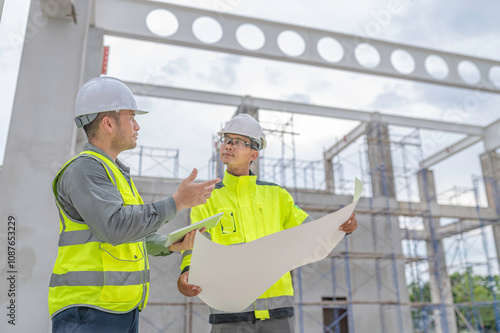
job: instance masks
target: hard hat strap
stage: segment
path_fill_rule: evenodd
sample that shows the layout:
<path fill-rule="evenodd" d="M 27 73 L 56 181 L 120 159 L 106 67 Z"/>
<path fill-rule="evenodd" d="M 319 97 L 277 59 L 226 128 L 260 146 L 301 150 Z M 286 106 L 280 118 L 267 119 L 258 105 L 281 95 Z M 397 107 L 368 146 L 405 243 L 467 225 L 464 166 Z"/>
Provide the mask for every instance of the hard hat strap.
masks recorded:
<path fill-rule="evenodd" d="M 82 115 L 78 117 L 75 118 L 75 122 L 78 128 L 80 128 L 88 124 L 94 120 L 97 116 L 97 113 L 93 113 L 93 114 Z"/>

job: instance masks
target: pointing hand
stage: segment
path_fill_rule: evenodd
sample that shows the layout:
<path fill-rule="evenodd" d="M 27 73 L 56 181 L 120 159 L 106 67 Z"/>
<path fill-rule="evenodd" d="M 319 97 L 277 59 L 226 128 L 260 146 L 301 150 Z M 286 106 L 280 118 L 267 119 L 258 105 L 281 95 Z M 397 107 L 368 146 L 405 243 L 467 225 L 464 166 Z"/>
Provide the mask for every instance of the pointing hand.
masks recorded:
<path fill-rule="evenodd" d="M 198 172 L 196 168 L 194 168 L 191 174 L 186 178 L 182 181 L 173 197 L 175 201 L 177 208 L 177 212 L 185 208 L 189 208 L 200 205 L 206 203 L 207 199 L 211 196 L 211 193 L 214 188 L 216 183 L 220 182 L 220 178 L 215 179 L 200 183 L 192 183 L 196 178 Z"/>

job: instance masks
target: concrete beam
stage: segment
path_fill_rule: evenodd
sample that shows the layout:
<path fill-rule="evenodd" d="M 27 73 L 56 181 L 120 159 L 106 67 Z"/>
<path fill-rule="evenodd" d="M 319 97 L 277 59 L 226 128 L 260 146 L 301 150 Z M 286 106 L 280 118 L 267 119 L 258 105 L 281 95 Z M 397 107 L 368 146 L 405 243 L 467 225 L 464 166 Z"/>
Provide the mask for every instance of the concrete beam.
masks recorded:
<path fill-rule="evenodd" d="M 448 224 L 444 226 L 437 227 L 437 234 L 438 238 L 443 238 L 467 232 L 484 227 L 490 225 L 494 224 L 498 224 L 497 220 L 484 221 L 483 219 L 479 220 L 459 220 L 453 223 Z"/>
<path fill-rule="evenodd" d="M 188 101 L 211 104 L 235 106 L 242 104 L 245 99 L 248 101 L 249 96 L 242 96 L 204 91 L 160 86 L 134 82 L 125 82 L 128 87 L 137 95 Z M 314 105 L 284 101 L 265 99 L 252 97 L 252 105 L 259 109 L 281 111 L 286 110 L 287 112 L 318 116 L 320 116 L 364 122 L 368 122 L 372 121 L 373 112 Z M 479 126 L 446 122 L 414 118 L 401 116 L 380 114 L 379 117 L 380 122 L 398 126 L 433 130 L 479 136 L 483 135 L 483 127 Z"/>
<path fill-rule="evenodd" d="M 349 133 L 343 137 L 343 139 L 339 141 L 334 145 L 328 149 L 324 153 L 324 160 L 330 160 L 339 153 L 346 148 L 355 141 L 361 136 L 366 133 L 367 123 L 361 123 Z"/>
<path fill-rule="evenodd" d="M 468 136 L 463 139 L 432 155 L 421 162 L 420 165 L 421 168 L 428 168 L 456 154 L 460 152 L 478 142 L 481 141 L 482 137 L 476 136 Z M 499 144 L 500 146 L 500 139 Z"/>
<path fill-rule="evenodd" d="M 458 221 L 442 226 L 436 228 L 436 239 L 441 239 L 464 233 L 478 229 L 486 226 L 498 224 L 498 220 L 458 220 Z M 403 239 L 407 239 L 423 241 L 427 241 L 431 240 L 431 235 L 424 230 L 415 230 L 404 228 L 401 229 Z"/>
<path fill-rule="evenodd" d="M 110 35 L 208 50 L 283 61 L 374 75 L 474 90 L 500 93 L 500 89 L 492 82 L 489 73 L 491 68 L 500 65 L 497 61 L 418 47 L 345 34 L 233 15 L 226 13 L 222 16 L 220 12 L 204 10 L 151 1 L 127 0 L 95 0 L 95 26 L 103 29 Z M 147 16 L 156 9 L 168 10 L 173 15 L 169 18 L 178 22 L 177 30 L 168 34 L 156 34 L 149 29 L 146 23 Z M 263 45 L 257 49 L 245 48 L 237 39 L 237 29 L 244 24 L 252 24 L 259 29 L 264 37 Z M 207 41 L 198 40 L 193 31 L 193 24 L 201 17 L 210 17 L 221 32 L 220 38 Z M 304 46 L 301 54 L 292 54 L 283 51 L 277 42 L 283 31 L 294 31 L 302 40 Z M 397 70 L 391 60 L 391 55 L 397 50 L 404 50 L 410 54 L 416 63 L 413 73 L 405 74 Z M 363 66 L 356 57 L 356 48 L 365 43 L 372 45 L 380 56 L 380 62 L 374 67 Z M 471 84 L 464 81 L 457 70 L 461 61 L 469 61 L 476 65 L 480 73 L 479 83 Z M 443 59 L 449 71 L 447 76 L 443 78 L 431 75 L 424 65 L 426 60 L 431 55 L 438 56 Z M 329 59 L 318 51 L 318 44 L 326 38 L 337 41 L 342 53 L 340 59 Z"/>
<path fill-rule="evenodd" d="M 471 219 L 469 220 L 479 219 L 479 215 L 483 218 L 490 220 L 498 218 L 494 207 L 479 207 L 479 213 L 476 211 L 476 207 L 448 205 L 444 205 L 432 202 L 431 201 L 430 208 L 433 217 L 444 218 Z M 407 216 L 428 216 L 429 208 L 426 202 L 397 202 L 398 207 L 394 210 L 394 214 L 397 214 Z"/>
<path fill-rule="evenodd" d="M 316 212 L 319 216 L 323 216 L 347 205 L 352 202 L 353 195 L 337 195 L 324 191 L 325 192 L 300 189 L 286 188 L 293 195 L 297 194 L 297 198 L 301 207 L 308 212 Z M 356 212 L 360 214 L 378 214 L 383 215 L 389 213 L 393 215 L 408 216 L 428 216 L 428 208 L 427 203 L 413 202 L 401 202 L 391 199 L 388 209 L 385 198 L 369 198 L 361 197 L 356 208 Z M 153 201 L 174 193 L 182 180 L 180 179 L 171 179 L 134 176 L 134 182 L 145 201 Z M 462 219 L 466 221 L 480 220 L 476 207 L 445 205 L 441 205 L 436 203 L 431 203 L 431 209 L 433 217 L 438 218 L 444 217 Z M 494 208 L 479 207 L 480 216 L 486 221 L 496 220 L 498 218 Z"/>

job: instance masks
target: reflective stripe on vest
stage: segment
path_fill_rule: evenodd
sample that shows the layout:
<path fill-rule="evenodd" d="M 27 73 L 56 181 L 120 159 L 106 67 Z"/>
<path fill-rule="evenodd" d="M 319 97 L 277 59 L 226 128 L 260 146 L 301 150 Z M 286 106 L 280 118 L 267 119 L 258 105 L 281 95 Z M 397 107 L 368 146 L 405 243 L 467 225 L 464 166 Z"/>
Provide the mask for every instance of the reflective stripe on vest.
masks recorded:
<path fill-rule="evenodd" d="M 53 316 L 63 310 L 76 305 L 83 305 L 100 309 L 107 312 L 120 313 L 128 312 L 139 306 L 140 311 L 145 307 L 148 297 L 150 274 L 146 248 L 144 238 L 136 242 L 120 244 L 116 246 L 103 242 L 93 235 L 85 222 L 72 220 L 65 212 L 57 200 L 57 181 L 67 167 L 77 158 L 84 156 L 90 156 L 102 164 L 110 180 L 117 188 L 122 197 L 124 206 L 144 204 L 131 179 L 129 184 L 117 166 L 107 158 L 95 152 L 89 151 L 84 151 L 66 163 L 57 174 L 53 183 L 53 190 L 59 210 L 60 220 L 60 232 L 58 256 L 54 268 L 49 287 L 49 313 Z"/>
<path fill-rule="evenodd" d="M 96 237 L 94 235 L 91 231 L 87 229 L 88 230 L 80 230 L 70 231 L 64 232 L 60 234 L 58 246 L 66 246 L 83 244 L 91 242 L 100 242 L 100 240 Z"/>
<path fill-rule="evenodd" d="M 150 274 L 148 269 L 147 271 L 129 272 L 112 272 L 82 271 L 75 271 L 64 274 L 52 274 L 49 287 L 70 286 L 97 286 L 112 285 L 117 286 L 124 285 L 133 285 L 142 284 L 150 280 Z"/>

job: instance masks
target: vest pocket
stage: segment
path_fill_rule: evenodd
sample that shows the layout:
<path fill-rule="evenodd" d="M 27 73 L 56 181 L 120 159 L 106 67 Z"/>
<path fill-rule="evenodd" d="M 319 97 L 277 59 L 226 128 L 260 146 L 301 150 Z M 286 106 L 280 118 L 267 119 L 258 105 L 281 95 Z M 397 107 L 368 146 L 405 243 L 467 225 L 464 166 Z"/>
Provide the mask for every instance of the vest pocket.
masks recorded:
<path fill-rule="evenodd" d="M 142 252 L 139 244 L 135 243 L 122 244 L 117 246 L 105 243 L 100 243 L 101 254 L 104 276 L 103 286 L 100 297 L 100 301 L 111 302 L 127 302 L 136 299 L 142 292 L 145 281 L 144 272 L 145 267 L 143 250 Z"/>
<path fill-rule="evenodd" d="M 215 242 L 220 244 L 227 245 L 238 244 L 244 242 L 244 235 L 242 231 L 240 223 L 238 219 L 237 211 L 235 212 L 233 207 L 220 207 L 217 209 L 217 213 L 224 212 L 219 224 L 210 231 L 211 236 L 211 240 Z"/>

